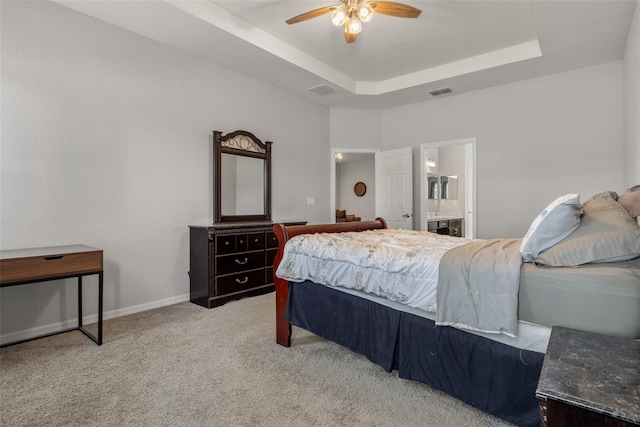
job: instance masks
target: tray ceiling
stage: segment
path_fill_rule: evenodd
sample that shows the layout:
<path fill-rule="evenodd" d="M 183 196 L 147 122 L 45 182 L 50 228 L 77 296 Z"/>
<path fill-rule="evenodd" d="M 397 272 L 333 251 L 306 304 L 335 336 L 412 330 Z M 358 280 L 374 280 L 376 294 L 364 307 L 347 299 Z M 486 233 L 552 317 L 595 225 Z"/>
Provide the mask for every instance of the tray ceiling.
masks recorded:
<path fill-rule="evenodd" d="M 376 14 L 364 27 L 356 43 L 346 44 L 341 29 L 333 26 L 328 15 L 288 26 L 285 20 L 308 10 L 332 4 L 339 1 L 159 1 L 62 1 L 55 2 L 77 11 L 198 56 L 327 106 L 381 109 L 433 99 L 429 91 L 449 86 L 452 91 L 448 96 L 492 86 L 622 59 L 628 33 L 636 1 L 614 0 L 586 1 L 450 1 L 402 1 L 423 11 L 418 19 L 405 19 Z M 322 90 L 308 90 L 319 85 Z"/>

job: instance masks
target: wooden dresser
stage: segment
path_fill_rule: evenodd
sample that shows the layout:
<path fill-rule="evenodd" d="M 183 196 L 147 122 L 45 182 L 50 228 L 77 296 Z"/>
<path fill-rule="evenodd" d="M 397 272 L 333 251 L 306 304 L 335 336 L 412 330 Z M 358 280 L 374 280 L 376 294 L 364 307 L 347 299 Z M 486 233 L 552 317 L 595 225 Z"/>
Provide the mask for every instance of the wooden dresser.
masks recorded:
<path fill-rule="evenodd" d="M 231 300 L 267 293 L 274 290 L 273 269 L 273 261 L 279 244 L 272 230 L 273 224 L 270 220 L 251 222 L 223 223 L 205 226 L 190 226 L 190 302 L 209 308 L 219 306 Z M 307 222 L 285 222 L 284 225 L 305 225 Z"/>

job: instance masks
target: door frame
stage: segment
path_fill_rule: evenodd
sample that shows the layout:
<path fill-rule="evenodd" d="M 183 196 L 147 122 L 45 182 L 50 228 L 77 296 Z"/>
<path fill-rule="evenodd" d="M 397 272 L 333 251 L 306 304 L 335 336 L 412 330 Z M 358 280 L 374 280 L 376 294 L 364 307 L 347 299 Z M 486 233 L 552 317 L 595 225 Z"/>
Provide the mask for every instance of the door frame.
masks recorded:
<path fill-rule="evenodd" d="M 419 204 L 420 226 L 420 230 L 427 230 L 427 224 L 428 220 L 427 215 L 427 197 L 423 197 L 427 192 L 427 170 L 426 166 L 428 149 L 456 146 L 465 146 L 465 205 L 464 220 L 465 238 L 476 238 L 477 234 L 477 180 L 476 151 L 477 141 L 475 137 L 461 139 L 428 143 L 424 143 L 420 145 L 420 200 Z"/>
<path fill-rule="evenodd" d="M 337 186 L 336 177 L 336 161 L 335 157 L 336 153 L 369 153 L 375 156 L 375 153 L 381 151 L 378 149 L 365 149 L 343 148 L 331 148 L 330 175 L 330 201 L 329 205 L 330 213 L 330 223 L 335 223 L 336 197 L 336 184 Z"/>

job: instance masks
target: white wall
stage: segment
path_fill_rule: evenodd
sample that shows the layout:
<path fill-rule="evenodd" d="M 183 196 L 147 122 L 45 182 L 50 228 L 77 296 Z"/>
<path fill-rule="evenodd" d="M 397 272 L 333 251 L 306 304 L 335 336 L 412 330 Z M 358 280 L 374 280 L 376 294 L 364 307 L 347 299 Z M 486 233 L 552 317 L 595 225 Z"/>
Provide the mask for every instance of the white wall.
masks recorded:
<path fill-rule="evenodd" d="M 629 188 L 640 183 L 640 2 L 636 2 L 636 7 L 624 54 L 623 65 L 624 120 L 624 133 L 625 137 L 624 148 L 624 187 Z"/>
<path fill-rule="evenodd" d="M 316 223 L 329 221 L 329 187 L 318 183 L 329 182 L 329 109 L 284 92 L 274 87 L 49 2 L 0 2 L 1 6 L 1 107 L 0 244 L 2 249 L 83 243 L 104 249 L 105 271 L 105 313 L 113 315 L 186 299 L 188 295 L 188 225 L 212 223 L 212 131 L 249 130 L 262 139 L 273 141 L 273 219 L 297 219 Z M 66 321 L 75 315 L 75 290 L 58 281 L 1 289 L 0 294 L 1 336 L 15 337 L 20 331 Z M 307 196 L 316 196 L 317 206 L 306 206 Z M 292 159 L 323 159 L 327 161 L 301 162 Z M 87 298 L 93 301 L 89 288 Z"/>
<path fill-rule="evenodd" d="M 411 145 L 417 148 L 422 143 L 443 141 L 473 137 L 477 138 L 478 237 L 522 237 L 537 214 L 559 195 L 578 191 L 584 198 L 608 189 L 619 191 L 623 190 L 622 83 L 621 61 L 486 89 L 382 111 L 382 150 Z M 414 151 L 414 170 L 418 170 L 417 159 L 418 148 Z M 416 177 L 413 189 L 420 187 Z"/>
<path fill-rule="evenodd" d="M 373 149 L 379 148 L 382 144 L 381 125 L 382 115 L 382 111 L 338 108 L 332 108 L 330 112 L 330 121 L 331 125 L 330 136 L 330 143 L 332 148 Z"/>

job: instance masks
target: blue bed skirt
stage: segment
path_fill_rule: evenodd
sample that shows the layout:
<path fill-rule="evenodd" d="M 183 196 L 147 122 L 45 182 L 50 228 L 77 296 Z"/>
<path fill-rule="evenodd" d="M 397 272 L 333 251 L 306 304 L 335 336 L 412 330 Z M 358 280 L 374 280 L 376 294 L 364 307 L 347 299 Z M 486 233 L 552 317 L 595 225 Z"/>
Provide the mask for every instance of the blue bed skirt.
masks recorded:
<path fill-rule="evenodd" d="M 306 282 L 290 284 L 285 317 L 288 322 L 361 354 L 387 371 L 398 370 L 399 377 L 424 383 L 483 411 L 504 419 L 520 426 L 539 426 L 540 422 L 535 391 L 545 354 L 516 348 L 450 327 L 437 327 L 432 320 L 401 311 L 321 285 Z"/>

